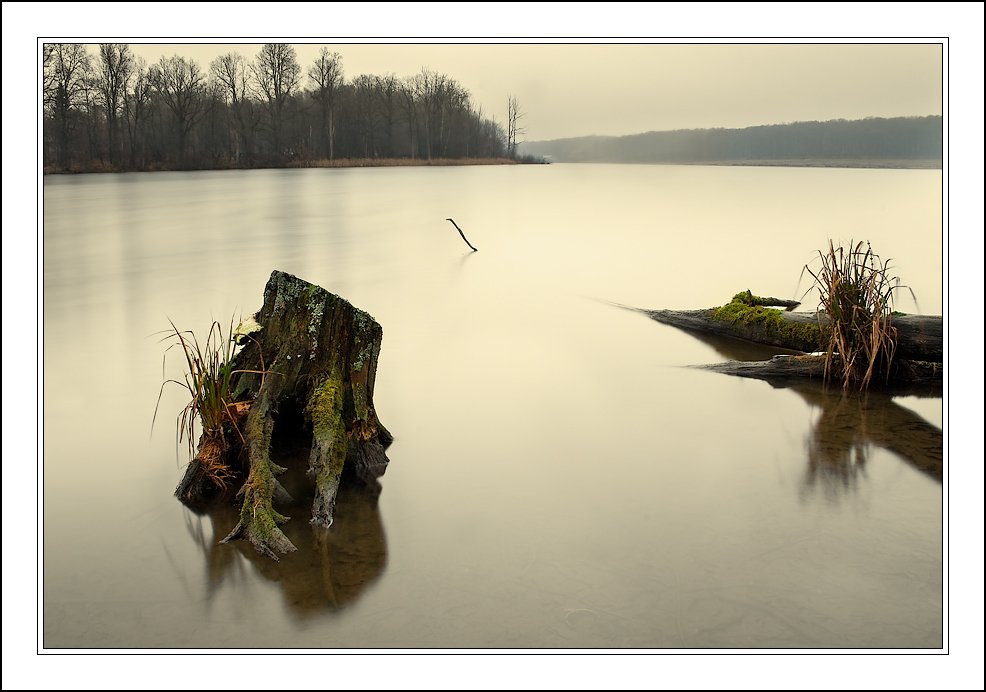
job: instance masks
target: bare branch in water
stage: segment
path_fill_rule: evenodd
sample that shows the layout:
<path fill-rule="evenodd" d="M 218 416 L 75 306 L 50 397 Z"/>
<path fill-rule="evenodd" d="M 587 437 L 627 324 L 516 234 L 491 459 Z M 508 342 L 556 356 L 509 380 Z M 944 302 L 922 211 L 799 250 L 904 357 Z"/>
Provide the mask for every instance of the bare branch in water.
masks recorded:
<path fill-rule="evenodd" d="M 445 219 L 451 223 L 458 231 L 462 238 L 469 247 L 475 252 L 478 248 L 473 247 L 466 237 L 463 232 L 458 226 L 454 220 L 450 218 Z"/>

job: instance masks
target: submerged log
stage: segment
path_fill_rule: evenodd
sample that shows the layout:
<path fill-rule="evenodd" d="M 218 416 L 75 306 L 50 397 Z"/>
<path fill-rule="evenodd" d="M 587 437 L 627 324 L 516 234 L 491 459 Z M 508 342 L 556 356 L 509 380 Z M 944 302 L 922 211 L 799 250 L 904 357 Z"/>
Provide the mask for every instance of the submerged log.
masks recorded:
<path fill-rule="evenodd" d="M 264 291 L 264 303 L 231 366 L 235 372 L 232 387 L 234 401 L 251 401 L 241 433 L 246 478 L 237 495 L 242 501 L 238 523 L 222 541 L 249 540 L 259 552 L 273 558 L 296 549 L 279 527 L 288 519 L 273 507 L 293 500 L 277 478 L 285 469 L 271 461 L 271 440 L 280 407 L 300 409 L 312 438 L 308 472 L 314 483 L 311 524 L 322 527 L 331 526 L 337 493 L 344 474 L 373 487 L 389 463 L 385 451 L 393 437 L 379 421 L 373 403 L 374 384 L 383 330 L 370 315 L 352 306 L 349 302 L 319 287 L 284 272 L 273 271 Z M 193 465 L 179 487 L 196 488 L 196 481 L 187 479 Z"/>
<path fill-rule="evenodd" d="M 765 361 L 731 361 L 695 367 L 724 374 L 763 380 L 775 385 L 786 382 L 809 380 L 814 380 L 820 383 L 824 381 L 825 360 L 824 356 L 806 355 L 779 355 Z M 903 393 L 918 392 L 932 392 L 941 388 L 943 383 L 943 368 L 941 364 L 927 361 L 908 361 L 900 360 L 895 363 L 895 371 L 892 377 L 885 381 L 878 379 L 873 380 L 873 386 L 885 390 L 899 390 Z M 841 367 L 837 360 L 835 365 L 838 372 Z"/>

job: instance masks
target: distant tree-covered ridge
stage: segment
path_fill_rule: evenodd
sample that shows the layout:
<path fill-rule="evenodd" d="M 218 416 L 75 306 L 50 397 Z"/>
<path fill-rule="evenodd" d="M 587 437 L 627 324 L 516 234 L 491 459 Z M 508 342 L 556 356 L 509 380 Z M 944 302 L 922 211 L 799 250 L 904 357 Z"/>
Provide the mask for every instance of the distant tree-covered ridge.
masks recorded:
<path fill-rule="evenodd" d="M 471 107 L 469 91 L 452 77 L 426 69 L 409 76 L 361 74 L 346 80 L 341 55 L 325 47 L 311 65 L 301 65 L 290 44 L 263 44 L 254 57 L 228 52 L 205 66 L 176 54 L 151 64 L 134 54 L 129 44 L 98 44 L 52 43 L 43 45 L 43 165 L 45 171 L 103 171 L 325 165 L 341 160 L 474 160 L 510 158 L 516 153 L 503 126 Z"/>
<path fill-rule="evenodd" d="M 874 118 L 767 125 L 735 129 L 702 129 L 650 132 L 619 137 L 593 136 L 524 143 L 521 152 L 560 162 L 665 163 L 755 163 L 797 165 L 887 165 L 941 167 L 943 147 L 943 120 L 941 116 Z"/>

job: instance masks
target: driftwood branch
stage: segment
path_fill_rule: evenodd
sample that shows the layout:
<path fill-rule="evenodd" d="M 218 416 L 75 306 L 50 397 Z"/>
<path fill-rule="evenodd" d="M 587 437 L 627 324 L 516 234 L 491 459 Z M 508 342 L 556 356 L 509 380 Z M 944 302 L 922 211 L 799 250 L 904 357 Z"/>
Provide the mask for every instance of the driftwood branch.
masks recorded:
<path fill-rule="evenodd" d="M 475 252 L 477 250 L 468 240 L 461 229 L 458 226 L 454 220 L 450 218 L 445 219 L 451 223 L 458 231 L 460 235 L 467 245 Z"/>

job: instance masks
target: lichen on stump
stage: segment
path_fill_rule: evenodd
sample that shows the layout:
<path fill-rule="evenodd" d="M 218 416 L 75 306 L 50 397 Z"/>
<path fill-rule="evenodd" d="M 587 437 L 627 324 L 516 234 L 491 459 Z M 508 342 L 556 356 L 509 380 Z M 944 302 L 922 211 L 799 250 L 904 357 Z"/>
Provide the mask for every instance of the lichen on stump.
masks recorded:
<path fill-rule="evenodd" d="M 274 270 L 265 289 L 263 306 L 255 317 L 259 329 L 254 328 L 231 365 L 237 372 L 232 391 L 236 401 L 252 401 L 243 428 L 246 478 L 236 497 L 242 500 L 239 523 L 223 540 L 248 539 L 258 551 L 274 558 L 296 548 L 279 528 L 287 519 L 273 507 L 292 500 L 277 478 L 285 470 L 271 461 L 271 441 L 278 410 L 282 404 L 300 405 L 312 441 L 308 469 L 315 486 L 311 523 L 319 527 L 331 526 L 337 492 L 344 476 L 351 476 L 376 489 L 388 463 L 385 450 L 393 438 L 377 417 L 372 400 L 383 329 L 371 316 L 351 305 L 348 301 L 289 274 Z"/>

